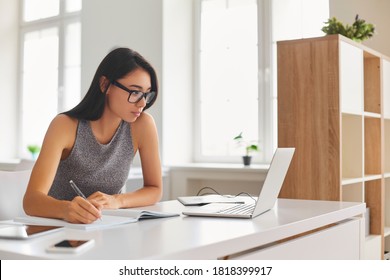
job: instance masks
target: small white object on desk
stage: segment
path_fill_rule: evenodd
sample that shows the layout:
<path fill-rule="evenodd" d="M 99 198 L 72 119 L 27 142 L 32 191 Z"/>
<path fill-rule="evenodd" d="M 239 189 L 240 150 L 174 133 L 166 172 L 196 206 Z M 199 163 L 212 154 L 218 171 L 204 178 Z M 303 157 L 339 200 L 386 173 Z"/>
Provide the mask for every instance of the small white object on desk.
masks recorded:
<path fill-rule="evenodd" d="M 177 200 L 186 206 L 199 206 L 211 203 L 241 203 L 239 204 L 246 203 L 247 199 L 246 197 L 234 196 L 221 195 L 217 194 L 216 195 L 212 194 L 214 195 L 193 196 L 186 196 L 178 197 Z"/>

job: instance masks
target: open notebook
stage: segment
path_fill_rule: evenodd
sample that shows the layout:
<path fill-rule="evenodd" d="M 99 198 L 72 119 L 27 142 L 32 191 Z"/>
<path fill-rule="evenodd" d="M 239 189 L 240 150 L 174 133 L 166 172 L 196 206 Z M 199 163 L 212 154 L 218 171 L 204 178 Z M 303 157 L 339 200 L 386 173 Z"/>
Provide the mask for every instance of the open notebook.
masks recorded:
<path fill-rule="evenodd" d="M 132 209 L 106 209 L 102 211 L 102 216 L 101 220 L 97 220 L 90 224 L 76 224 L 67 222 L 63 220 L 57 219 L 47 218 L 32 216 L 26 216 L 15 218 L 13 222 L 33 224 L 37 225 L 58 226 L 76 229 L 82 229 L 86 230 L 97 229 L 118 225 L 137 222 L 142 219 L 161 218 L 179 216 L 179 213 L 172 213 L 155 211 Z"/>
<path fill-rule="evenodd" d="M 235 205 L 223 203 L 211 203 L 197 208 L 193 207 L 190 209 L 183 211 L 183 215 L 194 216 L 225 217 L 234 218 L 253 218 L 271 209 L 274 205 L 276 201 L 286 175 L 294 153 L 296 148 L 278 148 L 275 152 L 263 185 L 259 187 L 259 195 L 255 204 L 237 204 Z"/>

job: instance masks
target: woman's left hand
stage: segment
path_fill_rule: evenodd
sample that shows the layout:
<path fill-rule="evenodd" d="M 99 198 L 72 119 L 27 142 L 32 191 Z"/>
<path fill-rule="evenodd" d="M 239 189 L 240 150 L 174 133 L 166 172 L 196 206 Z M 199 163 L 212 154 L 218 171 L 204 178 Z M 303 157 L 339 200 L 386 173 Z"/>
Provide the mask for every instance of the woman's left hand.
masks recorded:
<path fill-rule="evenodd" d="M 87 198 L 88 200 L 97 202 L 98 203 L 104 207 L 102 208 L 116 209 L 120 208 L 119 200 L 117 195 L 109 195 L 99 191 L 94 193 Z"/>

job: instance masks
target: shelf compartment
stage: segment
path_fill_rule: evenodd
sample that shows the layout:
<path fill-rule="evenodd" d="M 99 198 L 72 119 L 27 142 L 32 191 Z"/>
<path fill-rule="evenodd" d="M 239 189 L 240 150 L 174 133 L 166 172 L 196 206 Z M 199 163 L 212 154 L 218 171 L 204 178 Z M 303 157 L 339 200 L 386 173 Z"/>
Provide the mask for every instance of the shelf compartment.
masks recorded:
<path fill-rule="evenodd" d="M 382 82 L 383 89 L 382 87 L 383 99 L 383 114 L 385 119 L 390 119 L 390 61 L 383 59 L 382 62 L 382 78 L 383 84 Z"/>
<path fill-rule="evenodd" d="M 389 227 L 385 227 L 384 230 L 384 237 L 390 237 L 390 225 Z"/>
<path fill-rule="evenodd" d="M 342 178 L 359 178 L 363 177 L 363 119 L 362 115 L 358 115 L 348 114 L 343 113 L 342 116 Z"/>
<path fill-rule="evenodd" d="M 382 160 L 381 141 L 381 119 L 368 117 L 364 117 L 364 142 L 365 150 L 364 148 L 365 162 L 365 174 L 382 174 L 382 164 L 381 158 Z"/>
<path fill-rule="evenodd" d="M 384 240 L 384 251 L 390 252 L 390 229 L 388 226 L 386 229 L 385 227 Z"/>
<path fill-rule="evenodd" d="M 369 229 L 370 234 L 375 234 L 382 235 L 384 227 L 383 210 L 383 205 L 382 201 L 384 188 L 382 186 L 383 184 L 381 179 L 377 180 L 369 181 L 365 182 L 364 191 L 364 199 L 366 206 L 370 208 L 370 231 Z"/>
<path fill-rule="evenodd" d="M 386 178 L 384 181 L 384 219 L 385 227 L 387 230 L 389 235 L 390 233 L 390 178 Z"/>
<path fill-rule="evenodd" d="M 381 114 L 381 95 L 380 72 L 380 58 L 371 54 L 364 52 L 364 107 L 364 111 L 374 113 Z"/>
<path fill-rule="evenodd" d="M 342 190 L 342 199 L 343 201 L 354 202 L 363 202 L 364 200 L 364 186 L 363 182 L 359 183 L 354 183 L 346 185 L 343 185 Z"/>
<path fill-rule="evenodd" d="M 363 113 L 363 101 L 364 83 L 363 76 L 364 78 L 363 69 L 364 65 L 363 60 L 363 51 L 359 48 L 351 44 L 341 41 L 339 47 L 340 55 L 340 90 L 341 104 L 342 112 L 346 112 L 350 113 L 361 114 Z"/>
<path fill-rule="evenodd" d="M 390 120 L 384 120 L 384 141 L 385 145 L 384 150 L 384 172 L 390 174 Z M 389 101 L 390 103 L 390 100 Z"/>

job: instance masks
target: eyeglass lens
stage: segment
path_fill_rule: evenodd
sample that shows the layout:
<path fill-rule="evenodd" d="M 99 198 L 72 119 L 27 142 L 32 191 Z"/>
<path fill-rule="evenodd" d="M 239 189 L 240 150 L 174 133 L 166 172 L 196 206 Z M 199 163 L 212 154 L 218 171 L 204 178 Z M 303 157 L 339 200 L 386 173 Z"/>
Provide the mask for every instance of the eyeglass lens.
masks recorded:
<path fill-rule="evenodd" d="M 132 91 L 129 96 L 129 97 L 128 101 L 131 103 L 136 103 L 140 101 L 141 99 L 145 97 L 145 99 L 146 103 L 150 103 L 153 99 L 155 95 L 155 92 L 151 92 L 145 93 L 138 91 Z"/>

